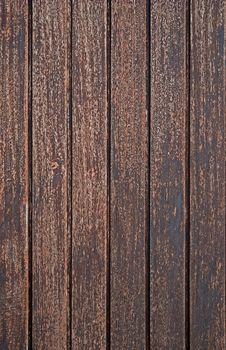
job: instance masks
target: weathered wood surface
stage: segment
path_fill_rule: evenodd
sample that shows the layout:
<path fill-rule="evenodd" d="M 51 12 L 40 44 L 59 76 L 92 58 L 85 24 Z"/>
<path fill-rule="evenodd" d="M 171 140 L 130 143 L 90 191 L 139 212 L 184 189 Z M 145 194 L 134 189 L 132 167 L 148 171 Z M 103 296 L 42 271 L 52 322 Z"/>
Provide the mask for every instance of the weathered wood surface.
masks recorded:
<path fill-rule="evenodd" d="M 185 222 L 186 198 L 185 194 L 186 124 L 186 11 L 185 1 L 156 1 L 151 1 L 151 116 L 150 127 L 151 133 L 150 156 L 150 203 L 151 207 L 150 216 L 150 311 L 150 343 L 151 349 L 185 349 Z"/>
<path fill-rule="evenodd" d="M 145 246 L 147 230 L 147 216 L 146 201 L 148 189 L 147 185 L 148 153 L 148 124 L 146 106 L 146 71 L 147 67 L 146 36 L 146 5 L 144 1 L 116 1 L 111 1 L 111 139 L 111 179 L 110 236 L 111 288 L 110 292 L 111 332 L 111 349 L 145 349 L 146 344 L 145 327 L 145 300 L 146 286 L 145 263 Z"/>
<path fill-rule="evenodd" d="M 191 70 L 190 83 L 191 95 L 190 99 L 191 105 L 191 206 L 190 216 L 191 220 L 190 269 L 190 302 L 191 306 L 190 333 L 191 349 L 225 349 L 225 115 L 224 102 L 225 98 L 224 81 L 224 1 L 192 1 L 191 12 Z"/>
<path fill-rule="evenodd" d="M 0 349 L 7 349 L 14 350 L 27 348 L 28 338 L 28 97 L 27 93 L 28 87 L 28 7 L 26 1 L 3 0 L 0 4 L 0 72 L 1 76 L 0 95 Z"/>
<path fill-rule="evenodd" d="M 0 349 L 18 350 L 25 349 L 73 350 L 90 349 L 195 349 L 225 349 L 225 101 L 225 36 L 224 31 L 226 7 L 223 0 L 210 1 L 198 0 L 124 0 L 44 0 L 40 1 L 2 0 L 0 4 L 0 71 L 1 75 L 0 96 Z"/>
<path fill-rule="evenodd" d="M 68 10 L 67 1 L 45 0 L 41 2 L 33 1 L 32 10 L 32 253 L 32 349 L 49 349 L 62 350 L 67 348 L 67 307 L 68 303 L 67 280 L 67 141 L 67 89 L 69 81 L 67 69 L 68 46 L 67 30 Z"/>
<path fill-rule="evenodd" d="M 72 349 L 106 349 L 106 294 L 107 286 L 106 282 L 107 276 L 107 216 L 108 210 L 107 187 L 107 67 L 106 45 L 107 25 L 107 1 L 99 1 L 80 0 L 73 3 L 72 22 L 72 216 L 72 344 Z"/>

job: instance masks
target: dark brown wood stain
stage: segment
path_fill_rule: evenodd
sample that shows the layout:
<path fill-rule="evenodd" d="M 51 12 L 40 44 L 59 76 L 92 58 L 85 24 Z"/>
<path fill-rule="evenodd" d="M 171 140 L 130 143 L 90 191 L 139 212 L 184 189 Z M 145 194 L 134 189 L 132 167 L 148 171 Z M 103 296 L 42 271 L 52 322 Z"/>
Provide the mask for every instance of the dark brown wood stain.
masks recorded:
<path fill-rule="evenodd" d="M 124 349 L 225 350 L 225 65 L 225 4 L 223 0 L 171 0 L 60 0 L 1 0 L 0 5 L 0 69 L 1 77 L 0 100 L 0 350 L 35 349 L 39 350 Z"/>
<path fill-rule="evenodd" d="M 150 343 L 152 349 L 185 349 L 185 232 L 185 163 L 186 155 L 185 150 L 186 132 L 186 8 L 183 1 L 168 1 L 151 1 L 151 119 L 150 124 L 151 134 L 150 157 L 150 191 L 151 195 L 150 200 L 151 209 L 150 216 L 150 261 L 151 275 L 150 282 L 151 286 L 150 291 L 151 332 Z"/>
<path fill-rule="evenodd" d="M 25 349 L 28 341 L 28 137 L 28 20 L 28 9 L 26 1 L 8 1 L 2 0 L 0 7 L 0 67 L 1 77 L 0 100 L 0 214 L 0 349 Z"/>
<path fill-rule="evenodd" d="M 97 1 L 79 0 L 74 3 L 72 15 L 73 24 L 72 29 L 72 167 L 72 307 L 72 349 L 106 349 L 106 306 L 107 248 L 107 137 L 107 56 L 106 48 L 107 35 L 107 1 Z"/>
<path fill-rule="evenodd" d="M 191 12 L 191 76 L 190 80 L 191 96 L 191 234 L 191 258 L 190 262 L 191 280 L 190 291 L 191 295 L 191 349 L 225 349 L 225 145 L 225 138 L 224 101 L 225 97 L 224 78 L 224 1 L 209 2 L 203 1 L 192 1 Z"/>
<path fill-rule="evenodd" d="M 32 5 L 32 122 L 32 226 L 32 340 L 32 349 L 45 349 L 50 348 L 58 350 L 66 349 L 67 341 L 67 241 L 67 111 L 67 88 L 68 82 L 67 59 L 68 55 L 67 20 L 67 1 L 45 0 L 41 2 L 34 1 Z"/>
<path fill-rule="evenodd" d="M 111 268 L 110 272 L 111 284 L 111 349 L 145 349 L 146 345 L 145 332 L 145 247 L 146 217 L 145 203 L 146 195 L 148 156 L 148 137 L 146 102 L 146 6 L 144 1 L 112 1 L 111 13 L 112 17 L 111 21 L 113 30 L 111 36 L 111 222 L 110 226 Z"/>

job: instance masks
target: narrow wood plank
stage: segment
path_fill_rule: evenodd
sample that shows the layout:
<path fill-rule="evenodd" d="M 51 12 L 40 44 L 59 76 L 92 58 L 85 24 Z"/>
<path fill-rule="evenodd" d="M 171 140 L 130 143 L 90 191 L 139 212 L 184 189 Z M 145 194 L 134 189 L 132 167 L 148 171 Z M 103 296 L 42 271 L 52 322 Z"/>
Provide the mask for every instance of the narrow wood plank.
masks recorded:
<path fill-rule="evenodd" d="M 0 72 L 1 76 L 0 99 L 0 203 L 0 328 L 0 349 L 27 349 L 28 333 L 28 97 L 27 93 L 28 89 L 28 10 L 27 1 L 2 0 L 0 4 Z"/>
<path fill-rule="evenodd" d="M 151 5 L 151 147 L 151 186 L 150 235 L 150 264 L 151 268 L 150 299 L 151 318 L 150 323 L 150 343 L 151 349 L 185 349 L 185 210 L 186 202 L 185 189 L 186 127 L 186 2 L 181 0 L 166 1 L 162 0 L 152 0 Z"/>
<path fill-rule="evenodd" d="M 32 62 L 32 90 L 33 98 L 32 102 L 33 124 L 33 165 L 32 174 L 33 187 L 32 240 L 33 260 L 32 273 L 33 277 L 32 286 L 33 322 L 32 329 L 33 349 L 66 349 L 67 345 L 67 208 L 67 90 L 68 84 L 67 61 L 68 54 L 67 39 L 67 17 L 68 5 L 67 1 L 55 0 L 33 1 L 33 39 Z"/>
<path fill-rule="evenodd" d="M 225 329 L 225 203 L 225 119 L 224 100 L 225 96 L 224 79 L 224 0 L 215 1 L 193 0 L 191 8 L 191 260 L 190 264 L 191 276 L 190 294 L 191 298 L 191 341 L 191 349 L 225 349 L 225 340 L 224 335 Z"/>
<path fill-rule="evenodd" d="M 111 349 L 146 349 L 145 323 L 145 246 L 147 210 L 146 205 L 147 189 L 148 145 L 148 126 L 146 108 L 146 70 L 147 66 L 146 37 L 146 2 L 139 0 L 129 0 L 123 1 L 113 0 L 111 11 L 112 18 L 111 37 L 111 176 L 111 230 L 110 234 L 111 244 Z"/>
<path fill-rule="evenodd" d="M 107 1 L 97 0 L 98 1 L 79 0 L 73 2 L 73 8 L 72 19 L 73 23 L 72 34 L 72 82 L 73 86 L 72 115 L 72 160 L 73 164 L 72 175 L 72 212 L 73 216 L 72 229 L 72 349 L 106 349 L 106 281 L 107 261 L 106 257 L 107 229 L 107 78 L 106 55 L 107 7 Z"/>

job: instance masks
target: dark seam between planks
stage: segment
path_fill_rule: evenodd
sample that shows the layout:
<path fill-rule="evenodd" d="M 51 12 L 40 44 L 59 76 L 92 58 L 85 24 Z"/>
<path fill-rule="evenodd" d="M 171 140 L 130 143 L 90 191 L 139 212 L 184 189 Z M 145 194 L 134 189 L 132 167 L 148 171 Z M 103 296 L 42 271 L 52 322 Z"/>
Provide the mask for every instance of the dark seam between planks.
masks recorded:
<path fill-rule="evenodd" d="M 146 245 L 145 257 L 146 265 L 145 271 L 146 277 L 145 279 L 146 283 L 145 289 L 146 297 L 145 318 L 146 328 L 146 350 L 150 350 L 150 197 L 150 186 L 151 168 L 150 164 L 151 134 L 151 76 L 151 25 L 151 14 L 150 16 L 151 9 L 150 0 L 147 0 L 146 17 L 146 38 L 147 44 L 146 46 L 147 64 L 146 80 L 147 88 L 146 96 L 147 100 L 147 130 L 148 128 L 147 136 L 148 140 L 147 141 L 147 178 L 146 201 Z"/>
<path fill-rule="evenodd" d="M 224 276 L 226 276 L 226 169 L 224 166 L 224 196 L 225 200 L 224 211 L 224 221 L 225 227 L 224 238 L 225 242 L 224 247 Z M 223 58 L 224 56 L 223 61 L 224 67 L 226 67 L 226 29 L 226 6 L 224 6 L 224 43 L 223 47 L 224 49 Z M 224 147 L 225 149 L 226 147 L 226 141 L 225 134 L 226 130 L 225 117 L 225 112 L 224 112 L 224 139 L 225 137 Z M 224 307 L 226 310 L 226 279 L 225 277 L 225 282 L 224 289 L 225 287 L 224 296 Z M 224 78 L 223 87 L 224 93 L 225 95 L 226 80 L 225 82 L 226 76 L 226 72 L 224 69 Z M 223 107 L 224 105 L 223 111 L 226 111 L 225 110 L 226 102 L 226 95 L 224 96 Z M 225 330 L 224 337 L 224 346 L 226 349 L 226 332 Z M 226 316 L 224 319 L 224 328 L 226 331 Z M 226 153 L 224 148 L 224 151 L 226 157 Z M 225 162 L 225 167 L 226 165 L 226 160 Z"/>
<path fill-rule="evenodd" d="M 107 140 L 107 192 L 108 190 L 107 196 L 108 200 L 107 219 L 107 260 L 106 283 L 106 349 L 110 350 L 111 346 L 111 244 L 110 246 L 111 240 L 111 29 L 112 25 L 111 20 L 111 0 L 107 0 L 107 135 L 108 133 Z"/>
<path fill-rule="evenodd" d="M 185 348 L 188 350 L 190 349 L 190 46 L 191 48 L 190 42 L 191 38 L 190 31 L 190 14 L 191 16 L 190 7 L 190 0 L 187 0 L 186 9 L 186 86 L 187 96 L 186 119 L 186 141 L 185 148 L 186 146 L 185 170 L 186 174 L 185 179 L 186 182 L 185 187 L 185 192 L 186 198 L 185 202 L 186 210 L 186 221 L 185 226 L 186 230 L 185 245 L 185 299 Z"/>
<path fill-rule="evenodd" d="M 225 200 L 224 211 L 225 229 L 224 236 L 225 243 L 224 246 L 224 276 L 226 276 L 226 229 L 226 202 Z M 226 67 L 226 46 L 225 48 L 226 42 L 226 29 L 225 31 L 226 25 L 226 6 L 224 6 L 224 51 L 223 55 L 224 59 L 223 58 L 224 67 Z M 226 200 L 226 170 L 224 166 L 224 197 Z M 225 282 L 224 289 L 225 287 L 224 300 L 224 306 L 226 310 L 226 279 L 225 277 Z M 224 92 L 225 94 L 226 80 L 225 82 L 226 76 L 226 72 L 224 69 L 224 79 L 223 86 Z M 225 112 L 224 113 L 224 138 L 225 136 L 226 127 L 225 122 Z M 224 107 L 223 110 L 225 111 L 226 101 L 226 95 L 225 95 L 223 103 Z M 226 349 L 226 332 L 224 334 L 224 346 Z M 226 330 L 226 318 L 224 318 L 224 329 Z M 225 137 L 224 147 L 226 147 L 226 139 Z M 225 148 L 224 150 L 225 155 L 226 157 Z M 226 165 L 226 160 L 225 162 L 225 167 Z"/>
<path fill-rule="evenodd" d="M 73 0 L 69 0 L 68 19 L 69 23 L 68 28 L 69 31 L 68 36 L 69 40 L 68 41 L 68 77 L 68 133 L 68 143 L 67 147 L 68 151 L 67 159 L 68 167 L 67 175 L 68 179 L 68 187 L 67 210 L 67 222 L 68 240 L 69 244 L 68 249 L 68 308 L 69 306 L 68 315 L 68 338 L 67 343 L 68 350 L 72 350 L 72 171 L 73 167 L 72 160 L 72 149 L 73 145 L 72 138 L 73 137 L 72 128 L 72 39 L 73 17 L 72 13 L 73 9 Z"/>
<path fill-rule="evenodd" d="M 29 167 L 28 172 L 28 184 L 29 188 L 28 195 L 28 252 L 29 261 L 28 268 L 28 277 L 29 281 L 28 286 L 28 349 L 32 350 L 32 254 L 33 250 L 32 249 L 32 183 L 33 185 L 32 176 L 32 0 L 29 0 L 28 3 L 28 163 Z"/>

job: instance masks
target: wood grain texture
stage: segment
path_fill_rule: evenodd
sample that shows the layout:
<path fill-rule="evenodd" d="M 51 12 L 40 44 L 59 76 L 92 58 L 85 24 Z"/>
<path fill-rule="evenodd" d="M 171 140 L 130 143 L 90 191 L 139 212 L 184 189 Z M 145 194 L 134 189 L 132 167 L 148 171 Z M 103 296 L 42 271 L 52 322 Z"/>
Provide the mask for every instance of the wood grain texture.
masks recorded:
<path fill-rule="evenodd" d="M 73 2 L 72 19 L 73 23 L 72 34 L 72 146 L 72 159 L 73 163 L 72 174 L 72 212 L 73 216 L 72 229 L 72 349 L 106 349 L 106 306 L 107 236 L 107 76 L 106 53 L 107 9 L 107 1 L 97 0 L 98 1 L 80 0 Z"/>
<path fill-rule="evenodd" d="M 150 203 L 151 207 L 150 214 L 150 267 L 151 271 L 150 280 L 150 310 L 151 314 L 150 325 L 150 343 L 151 349 L 185 349 L 185 207 L 185 162 L 186 154 L 185 150 L 186 134 L 186 2 L 175 0 L 170 2 L 153 0 L 151 4 L 151 112 L 151 143 L 150 147 L 151 167 L 150 188 L 151 186 Z"/>
<path fill-rule="evenodd" d="M 0 349 L 5 350 L 67 350 L 126 350 L 159 349 L 224 350 L 226 346 L 225 317 L 225 210 L 226 206 L 225 185 L 225 35 L 224 31 L 226 8 L 224 0 L 33 0 L 0 0 L 0 305 Z"/>
<path fill-rule="evenodd" d="M 27 349 L 28 331 L 28 207 L 28 98 L 27 94 L 28 86 L 28 9 L 26 1 L 7 1 L 3 0 L 0 4 L 0 72 L 1 76 L 0 95 L 0 188 L 0 349 Z"/>
<path fill-rule="evenodd" d="M 225 142 L 224 75 L 224 1 L 199 1 L 192 1 L 191 12 L 191 136 L 191 259 L 190 263 L 191 277 L 190 293 L 191 297 L 191 337 L 190 341 L 192 349 L 225 349 L 225 240 Z"/>
<path fill-rule="evenodd" d="M 33 146 L 32 153 L 33 158 L 32 169 L 33 194 L 32 231 L 32 250 L 33 254 L 32 271 L 33 275 L 32 286 L 32 343 L 34 349 L 47 349 L 62 350 L 67 348 L 67 220 L 67 92 L 68 82 L 67 61 L 68 53 L 67 22 L 68 8 L 67 1 L 55 0 L 33 1 L 32 16 L 33 35 L 32 40 L 32 127 Z"/>
<path fill-rule="evenodd" d="M 146 70 L 147 66 L 146 37 L 146 2 L 139 0 L 127 1 L 111 1 L 111 25 L 112 23 L 111 36 L 111 215 L 111 229 L 110 233 L 111 251 L 111 298 L 110 302 L 111 318 L 111 349 L 145 349 L 146 344 L 145 331 L 145 246 L 147 210 L 146 205 L 147 190 L 148 146 L 148 127 L 146 105 Z"/>

